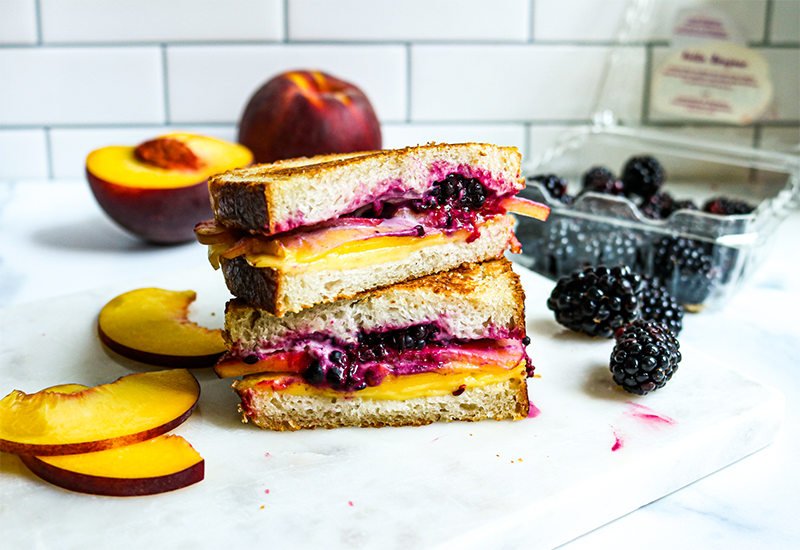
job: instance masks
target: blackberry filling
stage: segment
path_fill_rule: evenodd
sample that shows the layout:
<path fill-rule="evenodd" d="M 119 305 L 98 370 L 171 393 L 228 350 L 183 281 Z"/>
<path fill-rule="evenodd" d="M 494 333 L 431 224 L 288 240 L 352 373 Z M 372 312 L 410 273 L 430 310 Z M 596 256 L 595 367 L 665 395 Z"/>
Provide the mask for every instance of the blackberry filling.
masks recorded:
<path fill-rule="evenodd" d="M 478 236 L 478 226 L 488 216 L 506 213 L 499 205 L 499 199 L 493 191 L 487 188 L 476 178 L 467 178 L 459 174 L 451 173 L 443 180 L 434 182 L 433 187 L 422 199 L 411 201 L 410 205 L 411 209 L 418 213 L 427 214 L 428 222 L 433 227 L 454 231 L 467 228 L 473 232 L 469 240 L 475 240 Z"/>
<path fill-rule="evenodd" d="M 419 351 L 429 348 L 443 348 L 450 345 L 459 345 L 467 342 L 442 335 L 440 328 L 433 323 L 382 332 L 359 333 L 355 343 L 345 345 L 319 355 L 311 362 L 302 375 L 306 382 L 317 387 L 329 387 L 338 391 L 357 391 L 366 387 L 379 385 L 390 370 L 384 365 L 375 362 L 390 357 L 395 361 L 408 352 Z M 428 370 L 429 365 L 425 364 L 415 365 L 410 362 L 397 372 L 404 374 L 411 374 Z"/>
<path fill-rule="evenodd" d="M 367 364 L 386 358 L 390 354 L 402 355 L 406 351 L 421 350 L 430 345 L 441 346 L 449 342 L 437 338 L 441 331 L 436 325 L 428 324 L 388 331 L 368 333 L 362 332 L 357 335 L 356 343 L 329 352 L 327 356 L 312 361 L 303 374 L 303 378 L 311 385 L 322 387 L 327 386 L 340 391 L 356 391 L 366 387 L 378 385 L 386 374 L 374 365 Z"/>
<path fill-rule="evenodd" d="M 413 230 L 419 236 L 425 236 L 425 227 L 453 232 L 463 229 L 468 229 L 471 233 L 467 240 L 471 242 L 479 237 L 479 227 L 487 218 L 506 213 L 496 192 L 486 187 L 476 178 L 468 178 L 458 173 L 451 173 L 442 180 L 434 182 L 431 189 L 420 198 L 410 199 L 400 198 L 388 200 L 384 202 L 374 202 L 342 216 L 344 218 L 379 219 L 389 219 L 395 217 L 399 211 L 405 208 L 415 213 L 425 225 L 417 225 Z"/>

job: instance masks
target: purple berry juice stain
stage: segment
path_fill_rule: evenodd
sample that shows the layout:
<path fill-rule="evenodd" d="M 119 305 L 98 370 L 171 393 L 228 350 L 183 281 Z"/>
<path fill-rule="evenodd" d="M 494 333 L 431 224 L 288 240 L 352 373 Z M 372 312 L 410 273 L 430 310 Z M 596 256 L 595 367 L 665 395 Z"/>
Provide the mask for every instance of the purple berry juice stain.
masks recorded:
<path fill-rule="evenodd" d="M 623 414 L 627 417 L 642 421 L 648 425 L 659 427 L 663 425 L 672 425 L 676 424 L 676 421 L 667 416 L 659 414 L 647 407 L 633 402 L 626 402 L 630 409 Z"/>
<path fill-rule="evenodd" d="M 529 403 L 529 410 L 528 414 L 526 418 L 534 418 L 538 416 L 541 412 L 533 403 Z"/>
<path fill-rule="evenodd" d="M 624 442 L 617 430 L 612 427 L 612 431 L 615 438 L 615 441 L 611 449 L 612 453 L 619 450 L 624 446 Z"/>

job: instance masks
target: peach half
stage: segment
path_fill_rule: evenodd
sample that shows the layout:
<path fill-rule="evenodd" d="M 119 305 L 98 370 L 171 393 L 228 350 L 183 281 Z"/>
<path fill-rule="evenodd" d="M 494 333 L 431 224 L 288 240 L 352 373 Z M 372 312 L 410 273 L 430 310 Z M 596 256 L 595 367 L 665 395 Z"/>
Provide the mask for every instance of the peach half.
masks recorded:
<path fill-rule="evenodd" d="M 142 288 L 125 293 L 113 299 L 102 308 L 98 318 L 98 331 L 101 341 L 109 348 L 125 357 L 152 365 L 187 368 L 212 366 L 226 349 L 221 330 L 202 327 L 188 320 L 188 307 L 197 298 L 194 291 L 173 291 L 156 288 Z"/>
<path fill-rule="evenodd" d="M 46 457 L 20 456 L 22 462 L 37 476 L 57 486 L 74 491 L 91 494 L 113 496 L 136 496 L 157 494 L 182 488 L 200 481 L 204 478 L 204 460 L 186 440 L 176 435 L 161 435 L 153 439 L 122 447 L 88 453 Z"/>
<path fill-rule="evenodd" d="M 253 159 L 252 153 L 242 145 L 209 137 L 180 133 L 175 133 L 149 140 L 137 146 L 113 146 L 101 148 L 90 153 L 86 160 L 87 179 L 97 201 L 110 218 L 127 231 L 147 241 L 162 244 L 188 242 L 194 238 L 194 228 L 196 224 L 213 216 L 206 181 L 211 175 L 251 164 Z"/>
<path fill-rule="evenodd" d="M 65 387 L 70 393 L 57 392 L 58 387 L 28 395 L 16 389 L 0 401 L 0 451 L 22 455 L 47 456 L 93 452 L 128 445 L 150 439 L 167 432 L 184 422 L 193 412 L 200 395 L 200 386 L 194 376 L 184 368 L 166 371 L 139 373 L 124 376 L 112 383 L 81 390 L 75 387 Z"/>

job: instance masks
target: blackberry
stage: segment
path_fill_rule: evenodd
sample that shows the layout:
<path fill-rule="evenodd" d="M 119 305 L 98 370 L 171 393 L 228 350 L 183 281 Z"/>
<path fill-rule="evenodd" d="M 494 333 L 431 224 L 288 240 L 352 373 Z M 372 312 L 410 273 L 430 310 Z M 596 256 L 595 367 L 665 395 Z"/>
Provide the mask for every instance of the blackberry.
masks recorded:
<path fill-rule="evenodd" d="M 658 192 L 663 184 L 666 177 L 664 169 L 660 162 L 654 157 L 647 155 L 643 155 L 630 158 L 623 168 L 621 178 L 625 195 L 637 195 L 645 199 L 650 198 Z"/>
<path fill-rule="evenodd" d="M 555 313 L 556 321 L 571 330 L 605 338 L 611 338 L 614 331 L 640 317 L 640 296 L 644 282 L 639 275 L 633 274 L 628 266 L 618 266 L 610 269 L 604 266 L 587 268 L 562 278 L 558 281 L 547 302 L 547 307 Z"/>
<path fill-rule="evenodd" d="M 617 180 L 613 173 L 608 168 L 601 166 L 597 166 L 592 168 L 583 175 L 582 180 L 582 187 L 581 194 L 587 192 L 594 192 L 615 195 L 623 195 L 624 191 L 623 186 L 621 181 Z"/>
<path fill-rule="evenodd" d="M 304 379 L 309 383 L 313 385 L 321 383 L 325 378 L 326 374 L 320 362 L 314 359 L 306 369 L 303 374 Z"/>
<path fill-rule="evenodd" d="M 552 198 L 559 201 L 564 204 L 571 204 L 573 199 L 567 192 L 567 182 L 562 178 L 554 174 L 541 174 L 529 178 L 529 181 L 533 181 L 538 183 L 545 188 Z"/>
<path fill-rule="evenodd" d="M 359 360 L 363 362 L 372 361 L 386 357 L 389 349 L 402 353 L 407 350 L 420 350 L 435 342 L 439 329 L 434 324 L 428 325 L 416 325 L 411 327 L 382 332 L 368 333 L 361 333 L 358 338 L 359 342 L 358 348 L 355 352 Z"/>
<path fill-rule="evenodd" d="M 661 388 L 669 381 L 677 370 L 681 357 L 679 342 L 666 326 L 656 321 L 640 319 L 616 332 L 615 337 L 616 343 L 611 355 L 610 366 L 614 381 L 628 392 L 643 395 Z"/>
<path fill-rule="evenodd" d="M 714 262 L 715 248 L 713 243 L 706 242 L 680 237 L 664 237 L 653 244 L 653 275 L 661 279 L 678 301 L 682 304 L 700 304 L 709 296 L 714 280 Z"/>
<path fill-rule="evenodd" d="M 639 208 L 643 215 L 650 219 L 658 220 L 667 218 L 675 209 L 675 199 L 667 192 L 658 191 L 647 199 L 642 202 Z"/>
<path fill-rule="evenodd" d="M 754 211 L 755 207 L 744 201 L 730 199 L 723 197 L 718 197 L 707 201 L 703 206 L 702 211 L 708 213 L 726 216 L 729 215 L 737 215 L 748 214 Z"/>
<path fill-rule="evenodd" d="M 644 277 L 646 283 L 641 295 L 641 309 L 642 319 L 649 320 L 653 320 L 664 324 L 673 334 L 677 335 L 682 330 L 682 321 L 684 313 L 684 309 L 673 296 L 669 293 L 667 289 L 659 279 L 654 277 Z"/>
<path fill-rule="evenodd" d="M 446 206 L 466 208 L 476 210 L 485 204 L 487 197 L 487 191 L 481 182 L 476 178 L 466 178 L 460 174 L 451 173 L 443 180 L 434 182 L 430 195 L 439 206 Z"/>

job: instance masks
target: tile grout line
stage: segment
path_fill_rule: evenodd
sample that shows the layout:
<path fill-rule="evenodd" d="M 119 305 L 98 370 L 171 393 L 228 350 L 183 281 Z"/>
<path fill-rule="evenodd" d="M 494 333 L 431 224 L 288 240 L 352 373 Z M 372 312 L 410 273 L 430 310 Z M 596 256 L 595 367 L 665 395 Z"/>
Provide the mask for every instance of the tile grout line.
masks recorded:
<path fill-rule="evenodd" d="M 506 126 L 511 125 L 550 126 L 571 126 L 591 124 L 591 119 L 494 119 L 490 120 L 470 119 L 448 120 L 438 119 L 414 121 L 402 119 L 385 120 L 382 124 L 393 125 L 415 124 L 423 126 L 431 125 L 436 126 Z M 159 123 L 62 123 L 49 125 L 33 124 L 18 124 L 0 125 L 0 131 L 29 130 L 100 130 L 157 128 L 165 124 Z M 652 121 L 651 126 L 668 127 L 677 127 L 689 124 L 704 127 L 743 128 L 753 128 L 756 124 L 746 125 L 737 125 L 709 122 L 705 123 L 689 120 L 677 120 L 675 121 Z M 787 119 L 783 120 L 760 121 L 757 125 L 764 128 L 795 128 L 800 127 L 800 119 Z M 194 127 L 209 126 L 222 128 L 236 126 L 236 121 L 188 121 L 182 124 Z"/>
<path fill-rule="evenodd" d="M 160 46 L 161 50 L 162 73 L 163 87 L 164 113 L 165 124 L 171 124 L 170 100 L 169 83 L 168 58 L 167 53 L 167 44 L 163 42 Z"/>
<path fill-rule="evenodd" d="M 412 109 L 412 59 L 413 61 L 412 43 L 408 42 L 406 45 L 406 108 L 405 124 L 409 124 L 413 121 L 411 119 Z"/>
<path fill-rule="evenodd" d="M 44 126 L 45 137 L 45 144 L 47 163 L 47 180 L 54 180 L 54 170 L 53 153 L 51 133 L 51 129 L 49 126 Z"/>
<path fill-rule="evenodd" d="M 41 0 L 35 0 L 35 10 L 36 22 L 37 42 L 37 46 L 43 45 L 42 15 L 41 4 Z"/>
<path fill-rule="evenodd" d="M 640 115 L 642 124 L 648 124 L 650 119 L 651 82 L 653 67 L 653 49 L 651 45 L 648 45 L 645 49 L 645 56 L 644 79 L 642 93 L 643 95 Z"/>
<path fill-rule="evenodd" d="M 290 0 L 283 0 L 283 34 L 284 34 L 282 42 L 286 43 L 290 42 L 290 26 L 289 24 Z"/>
<path fill-rule="evenodd" d="M 774 7 L 773 0 L 766 0 L 765 11 L 764 28 L 763 37 L 763 43 L 766 45 L 770 45 L 772 37 L 771 34 L 771 27 L 773 16 L 773 9 Z"/>

